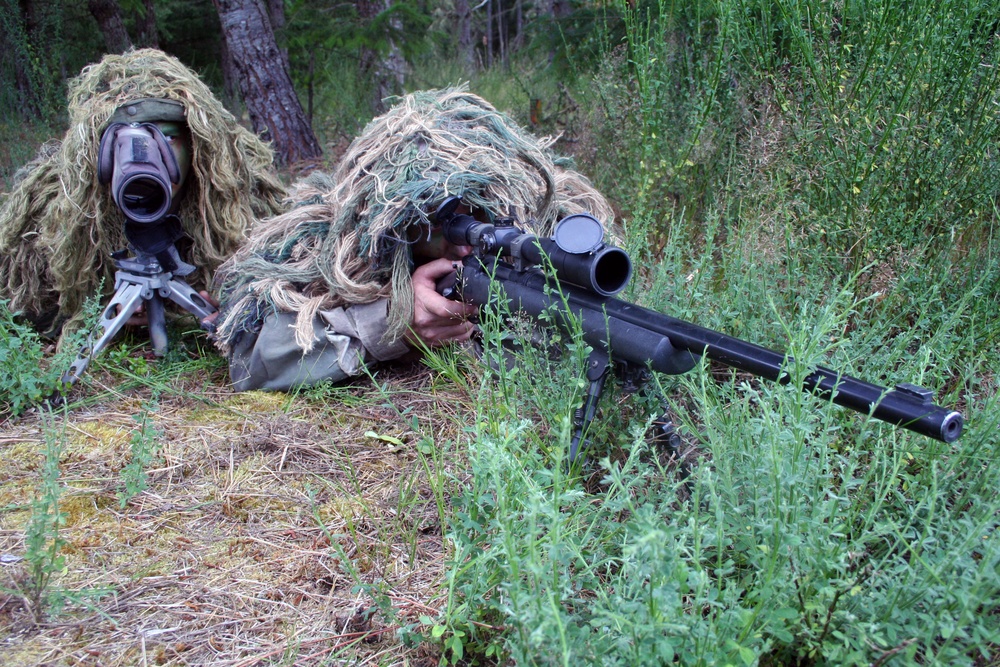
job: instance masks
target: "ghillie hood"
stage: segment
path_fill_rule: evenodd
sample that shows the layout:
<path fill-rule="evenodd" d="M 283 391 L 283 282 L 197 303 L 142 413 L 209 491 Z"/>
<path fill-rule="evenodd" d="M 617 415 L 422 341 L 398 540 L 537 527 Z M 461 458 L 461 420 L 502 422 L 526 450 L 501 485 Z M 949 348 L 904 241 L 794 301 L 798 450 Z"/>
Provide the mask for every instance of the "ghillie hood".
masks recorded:
<path fill-rule="evenodd" d="M 69 83 L 68 100 L 69 128 L 61 142 L 47 144 L 35 159 L 18 172 L 14 188 L 0 207 L 0 296 L 11 300 L 11 308 L 54 334 L 62 323 L 77 316 L 84 301 L 104 280 L 104 297 L 114 289 L 114 270 L 109 253 L 126 248 L 123 230 L 124 217 L 112 201 L 110 189 L 98 182 L 98 149 L 102 132 L 118 108 L 136 99 L 172 99 L 181 102 L 191 139 L 192 165 L 181 198 L 178 214 L 191 245 L 186 259 L 199 269 L 186 279 L 196 287 L 208 286 L 218 266 L 234 252 L 255 220 L 277 214 L 285 191 L 272 171 L 272 153 L 269 147 L 238 123 L 197 75 L 174 58 L 156 50 L 144 49 L 107 57 L 87 67 Z"/>
<path fill-rule="evenodd" d="M 390 298 L 388 339 L 393 340 L 404 334 L 413 312 L 411 278 L 413 263 L 410 248 L 413 239 L 430 230 L 429 216 L 446 197 L 457 196 L 479 213 L 490 218 L 513 215 L 536 234 L 548 234 L 556 222 L 567 215 L 587 211 L 609 224 L 614 219 L 610 206 L 584 177 L 568 168 L 568 161 L 555 158 L 550 151 L 554 139 L 533 137 L 480 97 L 460 89 L 416 92 L 401 99 L 389 112 L 373 120 L 350 146 L 331 178 L 317 173 L 293 187 L 293 209 L 257 226 L 247 244 L 221 269 L 218 277 L 225 310 L 216 336 L 225 351 L 246 331 L 257 329 L 268 311 L 298 312 L 297 342 L 306 350 L 311 345 L 312 319 L 317 310 Z"/>

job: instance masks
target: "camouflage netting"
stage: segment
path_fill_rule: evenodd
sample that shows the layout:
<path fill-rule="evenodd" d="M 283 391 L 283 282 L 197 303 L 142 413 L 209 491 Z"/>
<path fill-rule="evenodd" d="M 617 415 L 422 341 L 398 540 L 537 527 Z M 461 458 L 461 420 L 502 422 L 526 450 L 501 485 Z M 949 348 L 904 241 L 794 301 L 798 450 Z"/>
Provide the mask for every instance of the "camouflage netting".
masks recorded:
<path fill-rule="evenodd" d="M 68 109 L 70 126 L 61 142 L 46 144 L 35 160 L 17 173 L 17 183 L 0 208 L 0 297 L 10 299 L 11 307 L 53 335 L 65 321 L 78 316 L 83 303 L 104 280 L 104 298 L 114 290 L 114 269 L 109 253 L 127 247 L 123 231 L 124 217 L 113 202 L 109 188 L 98 183 L 98 149 L 102 131 L 115 110 L 125 103 L 142 98 L 167 98 L 183 103 L 192 146 L 192 163 L 178 213 L 192 246 L 185 259 L 200 269 L 186 279 L 197 288 L 208 286 L 218 266 L 236 250 L 255 220 L 277 214 L 285 191 L 271 170 L 272 150 L 238 123 L 197 76 L 177 60 L 157 50 L 145 49 L 106 57 L 69 82 Z"/>
<path fill-rule="evenodd" d="M 534 233 L 546 236 L 561 217 L 586 210 L 609 225 L 614 219 L 610 206 L 583 176 L 569 168 L 568 161 L 553 157 L 550 148 L 554 139 L 533 137 L 481 98 L 460 89 L 414 93 L 401 99 L 389 112 L 373 120 L 349 148 L 331 178 L 317 173 L 292 188 L 295 208 L 256 227 L 248 243 L 221 269 L 218 278 L 225 309 L 217 333 L 220 346 L 227 351 L 245 331 L 255 331 L 268 311 L 298 312 L 297 342 L 307 351 L 311 343 L 312 320 L 317 310 L 391 297 L 387 338 L 394 340 L 404 334 L 413 314 L 410 244 L 431 227 L 428 217 L 447 196 L 457 196 L 479 213 L 491 217 L 513 215 Z"/>

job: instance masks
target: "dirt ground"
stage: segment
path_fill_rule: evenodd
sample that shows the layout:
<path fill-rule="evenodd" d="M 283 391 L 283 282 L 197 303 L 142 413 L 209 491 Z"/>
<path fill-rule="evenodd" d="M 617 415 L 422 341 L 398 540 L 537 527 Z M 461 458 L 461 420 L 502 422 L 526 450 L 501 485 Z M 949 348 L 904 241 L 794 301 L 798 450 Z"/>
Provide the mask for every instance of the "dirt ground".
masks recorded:
<path fill-rule="evenodd" d="M 189 665 L 438 664 L 438 648 L 426 642 L 407 647 L 397 631 L 424 616 L 436 617 L 445 602 L 440 585 L 449 555 L 441 520 L 457 457 L 450 454 L 468 400 L 418 364 L 405 365 L 342 387 L 295 396 L 258 392 L 238 394 L 228 390 L 225 366 L 217 359 L 158 384 L 131 380 L 96 363 L 74 394 L 68 413 L 45 420 L 36 411 L 0 424 L 0 661 L 4 665 Z M 26 559 L 25 530 L 32 515 L 32 500 L 40 495 L 46 438 L 57 438 L 60 454 L 62 566 L 47 587 L 51 600 L 36 617 L 27 599 L 30 566 Z M 146 474 L 148 488 L 126 499 L 124 480 L 137 438 L 155 454 Z M 138 416 L 146 413 L 149 425 L 145 441 Z"/>

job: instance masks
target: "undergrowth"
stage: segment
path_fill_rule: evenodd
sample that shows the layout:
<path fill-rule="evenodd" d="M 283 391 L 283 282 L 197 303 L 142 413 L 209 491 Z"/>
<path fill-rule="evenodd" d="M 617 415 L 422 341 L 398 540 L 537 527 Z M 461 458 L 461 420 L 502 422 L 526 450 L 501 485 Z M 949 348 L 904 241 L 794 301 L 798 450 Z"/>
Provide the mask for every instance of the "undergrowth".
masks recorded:
<path fill-rule="evenodd" d="M 707 363 L 679 378 L 660 378 L 655 393 L 678 419 L 687 442 L 703 455 L 686 477 L 645 439 L 656 405 L 640 398 L 605 399 L 603 420 L 580 478 L 566 462 L 573 412 L 582 395 L 583 362 L 575 353 L 553 365 L 549 357 L 529 348 L 513 365 L 494 364 L 479 390 L 481 398 L 469 435 L 470 481 L 455 497 L 450 536 L 456 547 L 441 638 L 462 638 L 464 655 L 505 656 L 517 664 L 880 664 L 889 663 L 972 664 L 993 658 L 1000 635 L 997 619 L 1000 579 L 999 501 L 990 491 L 1000 480 L 988 453 L 995 449 L 998 417 L 995 393 L 970 402 L 968 430 L 959 441 L 947 445 L 866 419 L 801 391 L 811 365 L 837 359 L 840 370 L 940 386 L 948 377 L 927 340 L 914 352 L 907 337 L 873 338 L 886 330 L 847 327 L 871 303 L 854 299 L 851 282 L 835 290 L 809 279 L 793 318 L 768 296 L 774 268 L 757 261 L 760 279 L 736 284 L 745 299 L 762 307 L 742 314 L 753 331 L 753 318 L 785 320 L 778 328 L 798 363 L 789 367 L 791 385 L 762 384 L 745 375 L 713 374 Z M 487 349 L 498 350 L 507 329 L 488 319 L 484 324 Z M 727 247 L 722 273 L 753 260 Z M 951 311 L 956 322 L 975 317 L 975 298 Z M 939 321 L 939 341 L 963 335 Z M 703 300 L 687 302 L 711 315 L 711 307 Z M 950 405 L 961 393 L 942 397 Z"/>
<path fill-rule="evenodd" d="M 392 525 L 365 526 L 351 518 L 336 535 L 316 516 L 339 564 L 409 643 L 429 642 L 452 664 L 994 665 L 1000 648 L 1000 555 L 998 482 L 1000 283 L 994 198 L 1000 185 L 996 2 L 845 3 L 773 0 L 630 3 L 604 38 L 593 76 L 582 65 L 564 79 L 518 61 L 471 77 L 472 88 L 538 132 L 563 132 L 562 143 L 621 212 L 637 275 L 623 298 L 724 333 L 794 354 L 787 385 L 773 385 L 706 360 L 683 376 L 656 376 L 638 396 L 607 389 L 581 462 L 567 461 L 576 410 L 585 394 L 587 348 L 578 335 L 558 334 L 559 356 L 508 344 L 531 333 L 502 318 L 484 317 L 482 362 L 435 350 L 427 358 L 441 380 L 466 392 L 470 405 L 423 415 L 392 409 L 411 437 L 378 428 L 364 434 L 374 447 L 415 448 L 416 464 L 400 484 Z M 817 363 L 887 387 L 905 381 L 934 389 L 937 402 L 963 412 L 967 431 L 948 445 L 876 421 L 801 391 L 804 376 Z M 440 589 L 441 613 L 405 618 L 393 609 L 392 591 L 365 577 L 351 543 L 387 552 L 390 536 L 412 560 L 419 548 L 425 507 L 450 540 L 450 563 Z M 53 391 L 62 363 L 42 362 L 44 345 L 0 306 L 0 411 L 16 414 Z M 177 377 L 220 371 L 221 360 L 199 347 L 155 365 L 123 344 L 108 350 L 104 362 L 120 384 L 170 396 Z M 48 464 L 29 536 L 36 562 L 28 599 L 41 599 L 58 570 L 58 470 Z M 376 390 L 311 388 L 282 403 L 288 413 L 301 401 L 324 404 L 327 416 L 391 402 Z M 147 404 L 134 433 L 131 467 L 122 472 L 120 506 L 140 491 L 156 447 Z M 361 98 L 333 103 L 318 89 L 316 119 L 338 137 L 363 124 Z M 685 464 L 646 439 L 652 420 L 665 412 L 680 426 Z M 428 60 L 414 73 L 421 86 L 457 84 L 468 73 L 460 66 Z M 357 471 L 347 459 L 343 480 L 314 482 L 327 495 L 361 497 Z M 441 420 L 453 420 L 455 439 L 440 437 Z M 209 402 L 207 390 L 185 396 Z"/>
<path fill-rule="evenodd" d="M 15 586 L 19 589 L 35 623 L 42 623 L 52 606 L 58 607 L 62 601 L 58 591 L 51 586 L 52 580 L 64 571 L 64 557 L 61 552 L 65 544 L 59 533 L 64 521 L 64 513 L 58 508 L 63 489 L 60 479 L 60 458 L 65 440 L 65 430 L 56 426 L 56 416 L 48 414 L 43 461 L 38 492 L 30 505 L 30 517 L 25 531 L 24 548 L 25 575 L 20 581 L 15 577 Z"/>
<path fill-rule="evenodd" d="M 557 365 L 530 348 L 512 365 L 496 364 L 478 389 L 480 400 L 469 434 L 470 482 L 456 497 L 450 533 L 456 551 L 447 586 L 449 603 L 436 636 L 463 643 L 463 655 L 522 664 L 990 664 L 1000 648 L 1000 548 L 997 468 L 989 463 L 997 445 L 997 250 L 994 230 L 997 128 L 994 4 L 919 3 L 910 5 L 753 2 L 664 3 L 626 16 L 627 41 L 609 45 L 595 80 L 591 120 L 605 143 L 591 172 L 622 208 L 639 277 L 625 298 L 707 327 L 793 354 L 790 385 L 776 386 L 707 362 L 680 378 L 661 377 L 647 396 L 604 400 L 588 468 L 572 475 L 565 459 L 574 410 L 583 393 L 580 340 Z M 816 363 L 889 387 L 906 381 L 936 389 L 936 401 L 966 414 L 966 432 L 946 445 L 869 419 L 802 392 L 802 380 Z M 659 401 L 669 407 L 696 462 L 687 477 L 645 438 Z M 503 336 L 502 325 L 486 321 L 486 341 Z"/>
<path fill-rule="evenodd" d="M 0 418 L 20 415 L 26 410 L 45 401 L 62 398 L 68 388 L 63 378 L 87 338 L 87 331 L 82 329 L 66 336 L 62 346 L 52 354 L 48 353 L 50 347 L 55 348 L 54 343 L 43 339 L 38 332 L 9 309 L 7 300 L 0 299 Z M 88 299 L 83 308 L 85 322 L 96 322 L 99 305 L 95 299 Z"/>

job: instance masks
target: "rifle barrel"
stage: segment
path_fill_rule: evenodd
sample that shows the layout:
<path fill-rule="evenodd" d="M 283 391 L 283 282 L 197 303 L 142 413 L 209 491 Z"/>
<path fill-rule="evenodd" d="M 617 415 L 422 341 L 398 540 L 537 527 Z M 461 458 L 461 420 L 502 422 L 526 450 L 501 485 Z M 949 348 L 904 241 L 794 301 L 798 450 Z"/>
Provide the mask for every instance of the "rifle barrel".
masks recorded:
<path fill-rule="evenodd" d="M 935 405 L 932 400 L 934 393 L 911 384 L 900 384 L 891 390 L 818 365 L 803 379 L 803 390 L 830 400 L 836 404 L 945 442 L 954 442 L 961 434 L 964 422 L 960 413 Z M 616 299 L 607 299 L 606 308 L 610 315 L 628 322 L 641 323 L 667 337 L 676 348 L 705 356 L 733 368 L 783 384 L 789 383 L 792 379 L 785 369 L 795 361 L 788 355 L 648 309 Z"/>

